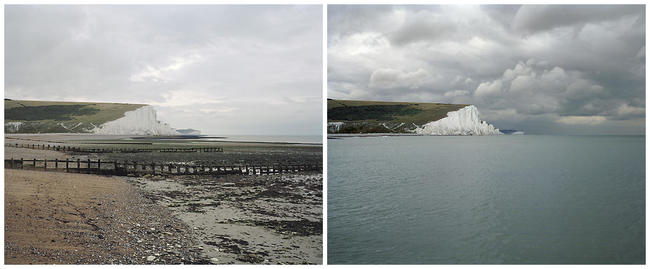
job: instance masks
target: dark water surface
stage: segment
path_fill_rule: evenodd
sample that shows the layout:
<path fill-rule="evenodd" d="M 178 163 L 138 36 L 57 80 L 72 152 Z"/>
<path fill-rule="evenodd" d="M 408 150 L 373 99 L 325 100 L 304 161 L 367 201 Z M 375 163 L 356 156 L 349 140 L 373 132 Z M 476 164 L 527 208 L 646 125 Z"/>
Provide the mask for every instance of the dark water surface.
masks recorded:
<path fill-rule="evenodd" d="M 641 136 L 523 136 L 448 137 L 385 137 L 332 139 L 328 141 L 328 263 L 376 264 L 465 263 L 645 263 L 645 138 Z"/>

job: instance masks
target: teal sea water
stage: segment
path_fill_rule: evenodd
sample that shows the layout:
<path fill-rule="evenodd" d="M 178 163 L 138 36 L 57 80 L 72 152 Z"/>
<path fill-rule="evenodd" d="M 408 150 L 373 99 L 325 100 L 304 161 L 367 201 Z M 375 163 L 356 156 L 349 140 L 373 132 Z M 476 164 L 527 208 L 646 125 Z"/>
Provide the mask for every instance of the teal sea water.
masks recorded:
<path fill-rule="evenodd" d="M 645 263 L 645 136 L 507 136 L 477 137 L 353 137 L 328 140 L 328 264 L 492 264 L 496 263 L 531 264 L 570 264 Z"/>

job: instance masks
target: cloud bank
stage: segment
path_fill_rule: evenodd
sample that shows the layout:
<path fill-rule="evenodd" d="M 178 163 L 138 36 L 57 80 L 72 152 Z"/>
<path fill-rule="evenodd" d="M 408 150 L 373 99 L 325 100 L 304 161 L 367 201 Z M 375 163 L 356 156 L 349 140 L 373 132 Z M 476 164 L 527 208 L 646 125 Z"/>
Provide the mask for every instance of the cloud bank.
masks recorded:
<path fill-rule="evenodd" d="M 328 98 L 475 104 L 482 113 L 482 117 L 499 128 L 524 130 L 530 133 L 593 134 L 643 134 L 645 127 L 645 11 L 642 5 L 518 6 L 416 6 L 328 6 Z"/>
<path fill-rule="evenodd" d="M 146 103 L 154 105 L 161 119 L 178 128 L 194 128 L 208 134 L 320 134 L 322 127 L 322 12 L 320 6 L 227 6 L 223 5 L 157 6 L 11 6 L 5 6 L 5 97 L 17 99 Z"/>

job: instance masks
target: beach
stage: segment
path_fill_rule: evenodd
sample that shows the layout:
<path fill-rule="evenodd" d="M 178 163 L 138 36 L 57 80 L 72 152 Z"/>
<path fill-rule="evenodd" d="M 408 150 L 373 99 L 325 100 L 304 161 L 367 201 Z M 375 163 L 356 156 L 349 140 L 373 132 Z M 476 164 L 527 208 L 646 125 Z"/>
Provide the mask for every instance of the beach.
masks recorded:
<path fill-rule="evenodd" d="M 245 175 L 143 175 L 136 177 L 106 176 L 45 171 L 5 169 L 5 260 L 7 264 L 280 264 L 322 264 L 322 172 L 303 172 L 291 174 Z M 206 162 L 217 157 L 228 162 L 236 159 L 259 160 L 317 158 L 317 150 L 266 143 L 262 145 L 231 145 L 227 153 L 222 155 L 199 154 L 202 161 Z M 44 159 L 100 158 L 107 160 L 124 158 L 149 159 L 164 161 L 193 158 L 193 154 L 92 154 L 18 148 L 5 146 L 5 158 Z M 36 143 L 67 143 L 55 135 L 47 136 L 26 136 L 12 141 Z"/>
<path fill-rule="evenodd" d="M 192 229 L 171 215 L 169 211 L 146 198 L 127 182 L 120 178 L 90 175 L 35 171 L 26 171 L 5 169 L 5 263 L 10 264 L 126 264 L 165 263 L 189 263 L 202 262 L 198 249 L 193 248 Z"/>

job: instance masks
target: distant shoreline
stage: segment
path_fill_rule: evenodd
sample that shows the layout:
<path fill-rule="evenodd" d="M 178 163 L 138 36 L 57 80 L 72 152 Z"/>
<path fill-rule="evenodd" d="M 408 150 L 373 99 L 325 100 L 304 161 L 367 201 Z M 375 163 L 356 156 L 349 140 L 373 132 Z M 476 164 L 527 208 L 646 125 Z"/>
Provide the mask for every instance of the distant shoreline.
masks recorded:
<path fill-rule="evenodd" d="M 231 136 L 201 135 L 156 136 L 122 135 L 91 134 L 89 133 L 42 133 L 38 134 L 34 133 L 9 133 L 5 135 L 5 139 L 21 139 L 21 137 L 37 137 L 41 136 L 52 137 L 83 138 L 80 140 L 94 140 L 94 138 L 105 139 L 115 139 L 125 141 L 123 142 L 114 141 L 108 142 L 91 141 L 94 144 L 152 144 L 149 142 L 134 142 L 137 141 L 149 140 L 168 141 L 179 140 L 185 142 L 193 140 L 197 142 L 239 143 L 244 144 L 266 144 L 322 146 L 323 142 L 312 142 L 290 141 L 290 138 L 285 141 L 281 141 L 283 137 L 293 137 L 289 135 L 275 135 L 280 138 L 279 141 L 269 141 L 268 137 L 275 137 L 272 135 L 249 135 L 241 140 L 237 140 L 237 135 Z M 254 140 L 257 136 L 261 140 Z M 37 139 L 27 139 L 30 140 L 39 140 Z M 56 141 L 47 141 L 51 143 Z M 320 137 L 315 135 L 312 137 Z"/>

